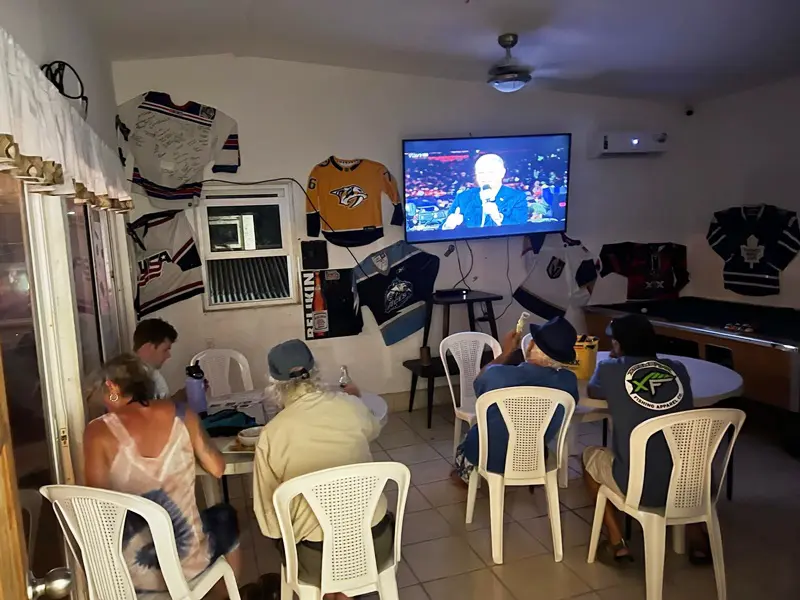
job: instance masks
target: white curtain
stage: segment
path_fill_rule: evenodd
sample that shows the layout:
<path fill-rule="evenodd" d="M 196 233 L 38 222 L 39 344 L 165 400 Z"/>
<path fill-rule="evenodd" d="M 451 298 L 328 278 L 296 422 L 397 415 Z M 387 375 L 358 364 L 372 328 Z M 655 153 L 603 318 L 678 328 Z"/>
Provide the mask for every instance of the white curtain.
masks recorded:
<path fill-rule="evenodd" d="M 31 61 L 21 48 L 6 31 L 0 29 L 0 170 L 6 170 L 29 185 L 32 191 L 59 196 L 75 196 L 77 202 L 83 202 L 99 209 L 129 211 L 133 205 L 118 156 L 98 136 L 71 105 L 44 76 L 39 67 Z"/>

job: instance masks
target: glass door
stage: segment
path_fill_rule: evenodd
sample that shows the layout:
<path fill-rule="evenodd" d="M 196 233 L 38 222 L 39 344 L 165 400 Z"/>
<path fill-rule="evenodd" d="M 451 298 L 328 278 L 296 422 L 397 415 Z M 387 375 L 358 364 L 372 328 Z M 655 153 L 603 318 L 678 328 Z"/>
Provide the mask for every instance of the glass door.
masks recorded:
<path fill-rule="evenodd" d="M 45 409 L 40 368 L 41 349 L 38 344 L 35 328 L 33 293 L 34 282 L 30 269 L 30 248 L 27 234 L 24 196 L 19 182 L 8 175 L 0 173 L 0 353 L 2 357 L 0 376 L 4 390 L 0 390 L 0 400 L 5 406 L 0 409 L 0 415 L 7 414 L 9 459 L 13 457 L 13 463 L 4 463 L 3 477 L 8 478 L 13 470 L 22 510 L 23 536 L 30 567 L 35 573 L 43 573 L 65 564 L 60 529 L 51 510 L 45 506 L 38 494 L 38 487 L 55 482 L 51 459 L 53 455 L 48 436 L 49 421 Z"/>

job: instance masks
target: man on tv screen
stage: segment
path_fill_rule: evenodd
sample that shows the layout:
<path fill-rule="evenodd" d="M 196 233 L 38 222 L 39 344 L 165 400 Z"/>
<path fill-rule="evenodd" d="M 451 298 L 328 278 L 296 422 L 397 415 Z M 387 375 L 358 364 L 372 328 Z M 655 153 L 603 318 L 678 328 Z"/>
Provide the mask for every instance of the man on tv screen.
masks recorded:
<path fill-rule="evenodd" d="M 496 154 L 484 154 L 477 159 L 474 166 L 477 187 L 465 189 L 459 192 L 449 208 L 446 219 L 442 226 L 442 230 L 450 230 L 460 227 L 480 228 L 524 224 L 528 219 L 528 206 L 525 193 L 502 184 L 507 172 L 503 159 Z"/>

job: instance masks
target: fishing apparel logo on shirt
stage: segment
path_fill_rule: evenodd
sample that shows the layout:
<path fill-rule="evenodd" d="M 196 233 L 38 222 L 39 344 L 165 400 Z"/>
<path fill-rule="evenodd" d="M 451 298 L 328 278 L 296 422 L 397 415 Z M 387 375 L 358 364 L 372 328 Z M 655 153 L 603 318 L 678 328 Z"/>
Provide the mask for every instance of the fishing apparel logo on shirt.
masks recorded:
<path fill-rule="evenodd" d="M 336 196 L 339 200 L 339 204 L 348 208 L 352 209 L 363 203 L 368 197 L 367 193 L 358 185 L 348 185 L 330 191 L 330 193 Z"/>
<path fill-rule="evenodd" d="M 648 409 L 656 411 L 663 411 L 671 409 L 681 402 L 684 396 L 683 386 L 675 371 L 665 364 L 655 360 L 635 364 L 629 368 L 625 375 L 625 387 L 630 398 L 640 405 Z"/>

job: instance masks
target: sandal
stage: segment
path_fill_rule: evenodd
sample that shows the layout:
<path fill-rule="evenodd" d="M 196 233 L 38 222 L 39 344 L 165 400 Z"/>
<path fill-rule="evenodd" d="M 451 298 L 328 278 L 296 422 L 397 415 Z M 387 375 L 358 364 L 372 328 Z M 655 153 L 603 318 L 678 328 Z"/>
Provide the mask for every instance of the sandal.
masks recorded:
<path fill-rule="evenodd" d="M 625 568 L 634 562 L 634 558 L 630 553 L 622 555 L 617 554 L 620 550 L 629 548 L 624 540 L 617 544 L 612 544 L 607 540 L 603 540 L 598 547 L 597 558 L 603 564 L 617 568 Z"/>

